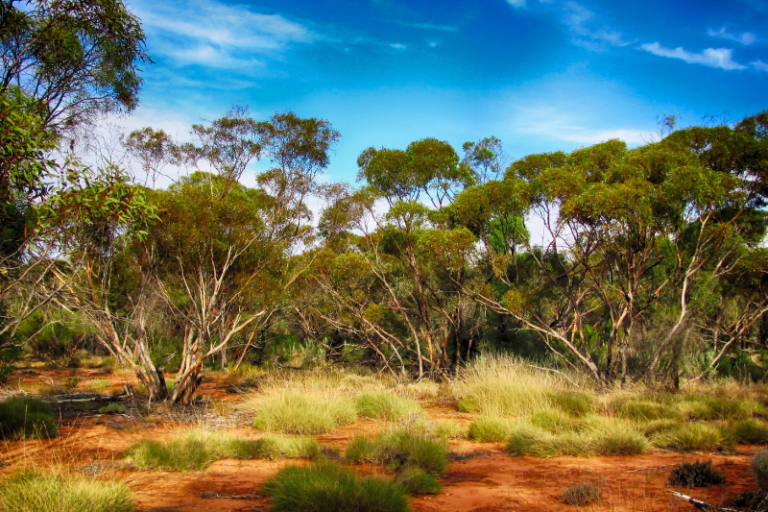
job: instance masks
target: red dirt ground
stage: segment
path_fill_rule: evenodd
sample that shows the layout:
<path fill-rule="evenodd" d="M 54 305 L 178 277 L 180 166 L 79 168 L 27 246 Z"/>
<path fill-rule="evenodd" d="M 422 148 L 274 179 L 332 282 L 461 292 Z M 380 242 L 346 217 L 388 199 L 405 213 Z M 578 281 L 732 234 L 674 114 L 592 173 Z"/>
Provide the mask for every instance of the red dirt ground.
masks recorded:
<path fill-rule="evenodd" d="M 451 451 L 457 455 L 442 480 L 443 492 L 435 496 L 412 497 L 413 512 L 463 511 L 469 512 L 546 511 L 574 511 L 560 501 L 564 489 L 578 482 L 591 482 L 601 489 L 601 504 L 585 508 L 598 511 L 695 511 L 691 505 L 672 496 L 666 482 L 673 465 L 699 458 L 713 461 L 713 465 L 727 475 L 726 485 L 680 491 L 716 505 L 727 505 L 735 495 L 755 486 L 749 468 L 751 453 L 761 447 L 739 446 L 739 454 L 685 454 L 657 451 L 638 456 L 576 458 L 564 457 L 546 459 L 505 455 L 502 443 L 473 443 L 466 441 L 451 441 Z M 89 474 L 95 471 L 104 477 L 117 477 L 132 487 L 140 512 L 184 512 L 203 511 L 226 512 L 267 512 L 270 500 L 258 496 L 263 482 L 283 467 L 307 462 L 292 460 L 224 460 L 216 462 L 203 472 L 147 472 L 119 469 L 120 454 L 132 444 L 142 439 L 165 440 L 191 427 L 180 422 L 143 420 L 139 422 L 119 415 L 102 418 L 103 424 L 96 424 L 93 417 L 70 420 L 62 425 L 60 438 L 44 441 L 0 442 L 0 476 L 29 466 L 44 467 L 63 466 Z M 372 435 L 386 426 L 381 421 L 362 420 L 316 438 L 324 445 L 343 448 L 358 434 Z M 445 406 L 435 407 L 426 406 L 425 410 L 435 419 L 450 419 L 465 425 L 472 417 Z M 232 401 L 240 398 L 223 392 L 223 386 L 212 382 L 203 387 L 202 395 Z M 39 375 L 17 374 L 11 382 L 31 385 L 39 382 Z M 246 426 L 228 430 L 233 433 L 257 437 L 261 434 Z M 54 379 L 70 377 L 76 370 L 55 371 Z M 362 474 L 381 473 L 379 468 L 357 467 Z M 253 499 L 223 499 L 215 495 L 249 496 Z M 122 384 L 124 376 L 97 376 Z M 78 375 L 88 378 L 91 370 L 77 370 Z M 53 372 L 43 371 L 44 376 L 52 376 Z"/>

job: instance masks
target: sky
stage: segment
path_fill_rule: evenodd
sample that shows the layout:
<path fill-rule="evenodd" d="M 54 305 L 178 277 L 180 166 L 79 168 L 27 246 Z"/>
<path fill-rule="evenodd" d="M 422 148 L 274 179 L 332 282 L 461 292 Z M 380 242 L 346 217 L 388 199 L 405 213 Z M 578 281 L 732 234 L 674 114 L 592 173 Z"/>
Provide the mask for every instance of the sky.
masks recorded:
<path fill-rule="evenodd" d="M 130 116 L 117 121 L 128 130 L 146 126 L 164 129 L 181 141 L 188 137 L 189 125 L 219 118 L 236 103 L 249 106 L 253 118 L 265 120 L 276 112 L 292 111 L 300 116 L 325 118 L 342 134 L 324 179 L 355 181 L 357 156 L 368 146 L 405 149 L 409 143 L 429 136 L 450 142 L 460 155 L 462 143 L 493 135 L 502 140 L 506 154 L 513 160 L 532 153 L 574 149 L 617 137 L 634 146 L 658 139 L 660 115 L 677 114 L 682 126 L 724 121 L 733 122 L 768 108 L 768 0 L 622 0 L 464 0 L 460 1 L 396 0 L 126 0 L 127 7 L 140 18 L 147 36 L 147 49 L 154 62 L 146 67 L 140 107 Z"/>

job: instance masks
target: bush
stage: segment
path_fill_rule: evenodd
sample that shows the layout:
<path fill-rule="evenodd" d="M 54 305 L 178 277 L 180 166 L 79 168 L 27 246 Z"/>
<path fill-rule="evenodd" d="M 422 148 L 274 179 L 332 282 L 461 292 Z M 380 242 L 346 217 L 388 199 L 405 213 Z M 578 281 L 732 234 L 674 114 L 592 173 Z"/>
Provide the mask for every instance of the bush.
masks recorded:
<path fill-rule="evenodd" d="M 585 506 L 598 503 L 600 499 L 600 493 L 597 487 L 588 483 L 582 482 L 567 488 L 563 493 L 562 502 L 568 505 L 575 506 Z"/>
<path fill-rule="evenodd" d="M 406 468 L 395 477 L 394 482 L 401 486 L 408 494 L 438 494 L 443 489 L 434 476 L 419 468 L 413 467 Z"/>
<path fill-rule="evenodd" d="M 751 470 L 756 481 L 758 488 L 764 492 L 768 491 L 768 451 L 762 450 L 755 453 L 751 465 Z"/>
<path fill-rule="evenodd" d="M 444 442 L 431 438 L 425 434 L 405 429 L 399 429 L 382 433 L 373 440 L 358 436 L 347 449 L 346 456 L 347 461 L 352 464 L 366 462 L 382 465 L 390 465 L 396 467 L 417 467 L 433 475 L 438 476 L 444 473 L 448 465 L 448 451 Z"/>
<path fill-rule="evenodd" d="M 59 512 L 63 511 L 114 512 L 133 512 L 135 507 L 127 486 L 123 483 L 98 481 L 66 475 L 45 474 L 34 471 L 27 471 L 4 478 L 0 483 L 0 510 L 8 512 Z"/>
<path fill-rule="evenodd" d="M 731 427 L 730 432 L 736 442 L 744 444 L 764 444 L 768 443 L 768 425 L 761 421 L 753 419 L 747 419 L 736 423 Z"/>
<path fill-rule="evenodd" d="M 706 424 L 696 423 L 688 423 L 684 424 L 679 424 L 673 428 L 662 432 L 651 437 L 652 443 L 658 447 L 671 449 L 681 451 L 710 451 L 720 449 L 730 449 L 733 444 L 733 440 L 728 436 L 718 427 Z"/>
<path fill-rule="evenodd" d="M 223 433 L 211 432 L 200 430 L 193 430 L 174 440 L 163 443 L 145 440 L 134 445 L 125 452 L 125 458 L 142 470 L 157 470 L 180 471 L 195 469 L 203 470 L 216 460 L 225 458 L 238 459 L 248 459 L 253 458 L 259 453 L 257 443 Z"/>
<path fill-rule="evenodd" d="M 48 404 L 37 399 L 25 397 L 12 397 L 0 403 L 0 438 L 48 438 L 57 436 L 57 426 L 53 408 Z"/>
<path fill-rule="evenodd" d="M 481 416 L 473 421 L 470 425 L 468 435 L 471 440 L 481 442 L 501 442 L 507 440 L 511 431 L 511 421 L 492 417 Z"/>
<path fill-rule="evenodd" d="M 357 416 L 354 402 L 350 399 L 345 397 L 308 397 L 300 394 L 286 393 L 266 399 L 260 404 L 258 414 L 253 425 L 260 430 L 307 435 L 321 434 L 333 431 L 336 426 L 355 422 Z"/>
<path fill-rule="evenodd" d="M 117 403 L 113 402 L 103 407 L 99 408 L 98 412 L 101 414 L 122 414 L 126 413 L 126 407 L 122 404 Z"/>
<path fill-rule="evenodd" d="M 421 407 L 413 400 L 402 398 L 390 392 L 380 391 L 362 393 L 357 399 L 356 404 L 356 411 L 358 416 L 373 418 L 381 418 L 391 421 L 398 421 L 406 418 L 412 414 L 418 414 L 422 412 Z"/>
<path fill-rule="evenodd" d="M 272 499 L 272 509 L 277 512 L 406 512 L 410 510 L 406 496 L 401 486 L 385 480 L 371 477 L 362 479 L 357 477 L 353 471 L 342 468 L 337 465 L 324 463 L 309 467 L 287 467 L 265 483 L 261 491 Z"/>
<path fill-rule="evenodd" d="M 712 461 L 703 462 L 698 460 L 694 463 L 685 462 L 675 467 L 670 474 L 668 480 L 668 484 L 672 486 L 692 488 L 697 487 L 705 487 L 709 485 L 717 485 L 725 483 L 726 479 L 724 474 L 718 470 L 712 467 Z"/>

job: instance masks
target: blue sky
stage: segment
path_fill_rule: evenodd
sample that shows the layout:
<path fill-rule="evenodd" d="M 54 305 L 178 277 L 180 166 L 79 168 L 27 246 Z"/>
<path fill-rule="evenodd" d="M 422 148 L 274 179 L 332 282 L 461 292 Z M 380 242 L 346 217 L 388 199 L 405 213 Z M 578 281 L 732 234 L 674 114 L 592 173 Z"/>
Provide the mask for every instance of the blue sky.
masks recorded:
<path fill-rule="evenodd" d="M 327 174 L 329 180 L 355 180 L 357 155 L 368 146 L 404 148 L 411 142 L 429 136 L 449 141 L 460 152 L 461 143 L 495 134 L 503 141 L 506 153 L 513 158 L 544 151 L 569 150 L 616 137 L 635 145 L 652 139 L 660 114 L 679 114 L 683 125 L 699 124 L 706 115 L 735 121 L 768 108 L 768 0 L 697 1 L 501 0 L 468 0 L 449 2 L 418 0 L 273 0 L 237 2 L 226 0 L 128 0 L 128 7 L 142 19 L 153 64 L 143 74 L 145 82 L 140 109 L 120 123 L 131 129 L 142 126 L 162 128 L 183 139 L 191 123 L 220 117 L 236 102 L 249 106 L 254 118 L 266 118 L 278 111 L 292 110 L 301 116 L 327 118 L 342 135 Z"/>

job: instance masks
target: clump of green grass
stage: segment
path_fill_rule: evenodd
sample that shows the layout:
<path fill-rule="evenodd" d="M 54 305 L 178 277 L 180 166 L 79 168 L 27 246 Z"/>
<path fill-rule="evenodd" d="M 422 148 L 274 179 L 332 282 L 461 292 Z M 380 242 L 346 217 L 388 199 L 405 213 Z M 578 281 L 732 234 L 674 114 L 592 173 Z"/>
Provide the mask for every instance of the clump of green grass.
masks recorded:
<path fill-rule="evenodd" d="M 453 439 L 457 439 L 465 437 L 465 433 L 462 428 L 458 423 L 451 421 L 441 421 L 434 424 L 434 434 L 444 440 Z"/>
<path fill-rule="evenodd" d="M 764 422 L 754 419 L 746 419 L 736 423 L 730 428 L 730 432 L 736 442 L 744 444 L 768 444 L 768 425 Z"/>
<path fill-rule="evenodd" d="M 58 432 L 53 408 L 48 404 L 37 399 L 26 397 L 12 397 L 0 403 L 0 439 L 5 438 L 45 438 L 56 437 Z"/>
<path fill-rule="evenodd" d="M 564 412 L 574 416 L 580 417 L 594 412 L 595 406 L 593 397 L 587 394 L 581 392 L 567 391 L 561 391 L 548 394 L 550 399 L 554 405 Z"/>
<path fill-rule="evenodd" d="M 768 451 L 762 450 L 754 454 L 751 464 L 751 470 L 756 481 L 758 489 L 764 492 L 768 492 Z"/>
<path fill-rule="evenodd" d="M 681 451 L 697 451 L 728 450 L 733 448 L 733 438 L 729 436 L 719 427 L 712 425 L 700 423 L 687 423 L 683 424 L 679 424 L 674 427 L 651 436 L 651 441 L 656 447 L 671 449 Z"/>
<path fill-rule="evenodd" d="M 309 435 L 331 432 L 337 426 L 356 422 L 357 415 L 354 401 L 346 397 L 326 396 L 309 398 L 305 395 L 293 393 L 286 393 L 265 399 L 258 406 L 258 412 L 253 425 L 260 430 Z"/>
<path fill-rule="evenodd" d="M 238 459 L 252 459 L 259 453 L 257 443 L 224 433 L 199 430 L 193 430 L 171 441 L 163 443 L 145 440 L 134 445 L 126 451 L 125 457 L 141 470 L 157 470 L 182 471 L 195 469 L 203 470 L 216 460 L 225 458 Z"/>
<path fill-rule="evenodd" d="M 657 420 L 653 420 L 646 423 L 643 423 L 639 426 L 642 432 L 646 437 L 651 438 L 656 435 L 676 429 L 680 424 L 679 420 L 662 419 Z"/>
<path fill-rule="evenodd" d="M 385 432 L 373 439 L 359 437 L 353 440 L 346 452 L 346 460 L 351 464 L 366 462 L 394 467 L 417 467 L 433 475 L 438 476 L 444 473 L 448 465 L 448 450 L 444 441 L 430 437 L 422 432 L 401 428 Z"/>
<path fill-rule="evenodd" d="M 582 482 L 565 489 L 562 498 L 562 502 L 568 505 L 575 506 L 587 506 L 600 502 L 600 492 L 598 488 L 592 484 L 584 482 Z"/>
<path fill-rule="evenodd" d="M 717 396 L 689 395 L 680 400 L 676 405 L 677 410 L 690 419 L 707 420 L 741 420 L 751 418 L 754 412 L 759 412 L 761 409 L 760 405 L 753 401 L 744 399 L 733 399 Z"/>
<path fill-rule="evenodd" d="M 103 407 L 99 408 L 98 412 L 101 414 L 125 414 L 127 409 L 124 405 L 116 402 L 112 402 L 107 405 Z"/>
<path fill-rule="evenodd" d="M 533 414 L 529 419 L 531 424 L 544 430 L 552 433 L 567 432 L 572 432 L 580 430 L 582 426 L 582 422 L 559 410 L 544 410 Z"/>
<path fill-rule="evenodd" d="M 265 483 L 261 491 L 272 499 L 272 509 L 276 512 L 406 512 L 410 510 L 405 492 L 400 485 L 378 478 L 360 478 L 352 471 L 333 464 L 324 463 L 308 467 L 287 467 Z"/>
<path fill-rule="evenodd" d="M 685 462 L 673 468 L 668 478 L 668 484 L 672 486 L 692 488 L 697 487 L 705 487 L 709 485 L 717 485 L 725 483 L 726 479 L 724 474 L 718 470 L 712 467 L 712 461 L 707 461 L 703 462 L 698 460 L 694 463 Z"/>
<path fill-rule="evenodd" d="M 96 393 L 103 394 L 105 390 L 109 388 L 111 385 L 110 381 L 106 379 L 93 379 L 86 381 L 85 385 L 87 389 L 91 391 Z"/>
<path fill-rule="evenodd" d="M 104 512 L 134 512 L 135 506 L 128 488 L 124 483 L 100 481 L 67 475 L 48 474 L 35 471 L 27 471 L 6 477 L 0 481 L 0 510 L 8 512 L 50 512 L 73 511 Z"/>
<path fill-rule="evenodd" d="M 441 492 L 442 487 L 433 475 L 417 467 L 407 467 L 394 478 L 394 482 L 401 486 L 408 494 L 437 494 Z"/>
<path fill-rule="evenodd" d="M 372 418 L 381 418 L 390 421 L 399 421 L 412 415 L 422 413 L 422 409 L 414 400 L 402 398 L 390 392 L 380 391 L 370 391 L 362 394 L 357 398 L 356 405 L 356 411 L 358 416 Z"/>
<path fill-rule="evenodd" d="M 643 420 L 676 419 L 679 415 L 678 411 L 668 405 L 649 400 L 639 400 L 631 399 L 620 404 L 618 408 L 618 416 L 624 418 L 638 420 Z"/>
<path fill-rule="evenodd" d="M 321 447 L 314 439 L 307 437 L 290 437 L 292 438 L 270 436 L 266 436 L 255 441 L 256 447 L 254 455 L 255 458 L 275 459 L 279 457 L 317 459 L 323 452 Z"/>
<path fill-rule="evenodd" d="M 482 416 L 473 420 L 469 427 L 468 435 L 471 440 L 479 442 L 502 442 L 508 439 L 512 431 L 511 427 L 512 421 L 506 419 L 486 416 Z"/>

